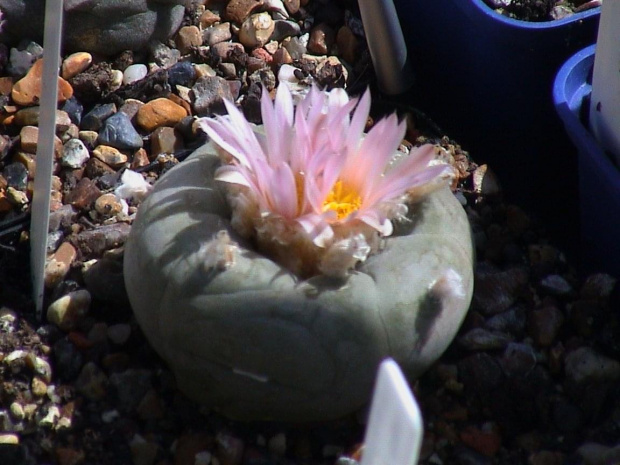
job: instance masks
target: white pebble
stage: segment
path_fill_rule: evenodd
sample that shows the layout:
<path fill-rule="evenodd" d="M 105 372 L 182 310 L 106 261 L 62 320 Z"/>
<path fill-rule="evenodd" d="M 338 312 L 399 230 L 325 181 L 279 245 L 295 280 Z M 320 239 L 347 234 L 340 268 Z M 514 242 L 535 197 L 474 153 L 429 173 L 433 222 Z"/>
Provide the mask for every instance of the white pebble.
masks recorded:
<path fill-rule="evenodd" d="M 148 71 L 146 65 L 142 64 L 135 64 L 128 66 L 125 70 L 123 74 L 123 84 L 127 85 L 138 81 L 142 79 L 146 76 Z"/>

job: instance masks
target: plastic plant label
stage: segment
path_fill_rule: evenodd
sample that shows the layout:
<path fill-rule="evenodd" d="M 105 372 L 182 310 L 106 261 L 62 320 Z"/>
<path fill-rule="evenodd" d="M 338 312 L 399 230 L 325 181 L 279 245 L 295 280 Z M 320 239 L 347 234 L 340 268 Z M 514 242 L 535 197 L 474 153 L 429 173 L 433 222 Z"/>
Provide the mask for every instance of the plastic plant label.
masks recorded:
<path fill-rule="evenodd" d="M 408 58 L 407 48 L 393 0 L 360 0 L 358 2 L 370 53 L 372 59 L 380 90 L 388 95 L 395 95 L 407 91 L 413 83 L 413 75 Z"/>
<path fill-rule="evenodd" d="M 44 84 L 41 97 L 39 125 L 39 137 L 37 147 L 33 200 L 31 210 L 31 231 L 30 235 L 31 253 L 31 269 L 33 285 L 33 299 L 35 303 L 37 318 L 41 320 L 44 294 L 44 277 L 46 258 L 49 221 L 53 161 L 54 155 L 54 141 L 56 118 L 60 48 L 62 29 L 62 20 L 63 4 L 62 0 L 47 0 L 45 10 L 44 43 L 44 55 L 42 81 Z"/>
<path fill-rule="evenodd" d="M 620 1 L 613 0 L 603 2 L 601 9 L 598 37 L 595 56 L 590 107 L 590 123 L 592 131 L 604 150 L 610 152 L 616 164 L 620 164 L 620 27 Z"/>
<path fill-rule="evenodd" d="M 374 391 L 368 424 L 365 435 L 365 445 L 360 465 L 417 465 L 423 436 L 423 424 L 421 414 L 418 406 L 406 380 L 396 362 L 391 359 L 387 359 L 380 365 Z"/>

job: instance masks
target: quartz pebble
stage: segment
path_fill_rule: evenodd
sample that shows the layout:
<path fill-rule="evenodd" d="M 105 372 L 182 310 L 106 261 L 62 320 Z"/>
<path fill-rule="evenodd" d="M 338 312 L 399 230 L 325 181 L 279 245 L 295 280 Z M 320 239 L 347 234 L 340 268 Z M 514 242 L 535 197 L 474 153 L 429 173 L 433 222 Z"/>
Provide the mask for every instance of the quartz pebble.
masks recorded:
<path fill-rule="evenodd" d="M 89 160 L 90 156 L 89 151 L 81 140 L 77 139 L 71 139 L 65 143 L 63 153 L 61 160 L 62 165 L 73 169 L 80 168 Z"/>
<path fill-rule="evenodd" d="M 131 84 L 141 80 L 147 76 L 148 71 L 146 65 L 142 64 L 134 64 L 129 66 L 124 70 L 123 75 L 122 84 L 125 85 Z"/>

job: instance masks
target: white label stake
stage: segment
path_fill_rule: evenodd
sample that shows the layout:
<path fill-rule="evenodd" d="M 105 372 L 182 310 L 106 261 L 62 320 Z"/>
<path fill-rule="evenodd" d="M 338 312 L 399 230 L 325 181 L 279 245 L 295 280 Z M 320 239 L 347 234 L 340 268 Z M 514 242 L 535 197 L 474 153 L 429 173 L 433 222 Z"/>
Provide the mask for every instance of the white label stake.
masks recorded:
<path fill-rule="evenodd" d="M 369 419 L 365 435 L 365 444 L 362 456 L 361 465 L 414 465 L 418 463 L 423 434 L 423 424 L 420 410 L 408 385 L 401 371 L 395 361 L 387 359 L 380 366 L 373 396 Z"/>
<path fill-rule="evenodd" d="M 600 16 L 600 20 L 595 57 L 590 108 L 590 126 L 595 136 L 603 148 L 611 153 L 616 162 L 620 166 L 620 26 L 620 1 L 616 0 L 603 1 Z"/>
<path fill-rule="evenodd" d="M 35 303 L 37 318 L 41 320 L 42 314 L 44 291 L 44 276 L 46 259 L 53 160 L 54 156 L 54 138 L 55 134 L 58 85 L 58 74 L 60 62 L 60 47 L 61 41 L 63 4 L 62 0 L 47 0 L 45 10 L 44 43 L 44 56 L 42 80 L 42 90 L 39 123 L 39 133 L 36 157 L 36 164 L 33 199 L 31 210 L 30 244 L 31 248 L 31 267 L 33 286 L 33 299 Z"/>

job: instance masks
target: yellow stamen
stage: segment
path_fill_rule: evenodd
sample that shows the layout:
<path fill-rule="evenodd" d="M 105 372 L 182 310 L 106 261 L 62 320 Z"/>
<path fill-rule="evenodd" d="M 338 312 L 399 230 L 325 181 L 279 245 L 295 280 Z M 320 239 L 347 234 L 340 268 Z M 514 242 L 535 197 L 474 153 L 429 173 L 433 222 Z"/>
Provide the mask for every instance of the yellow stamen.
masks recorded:
<path fill-rule="evenodd" d="M 362 201 L 361 197 L 356 190 L 339 180 L 335 183 L 333 188 L 327 196 L 323 204 L 323 212 L 332 211 L 336 211 L 338 220 L 345 218 L 361 207 Z"/>

